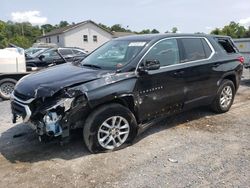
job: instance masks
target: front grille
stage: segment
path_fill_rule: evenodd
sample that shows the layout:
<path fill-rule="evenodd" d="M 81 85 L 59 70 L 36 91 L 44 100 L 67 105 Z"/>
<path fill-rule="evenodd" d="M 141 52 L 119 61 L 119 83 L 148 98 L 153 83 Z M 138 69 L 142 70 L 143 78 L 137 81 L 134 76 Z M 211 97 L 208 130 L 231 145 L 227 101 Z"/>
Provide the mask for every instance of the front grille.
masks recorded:
<path fill-rule="evenodd" d="M 31 104 L 34 99 L 30 98 L 30 99 L 24 97 L 24 95 L 20 95 L 19 93 L 15 91 L 11 98 L 11 107 L 13 115 L 13 117 L 20 116 L 22 117 L 24 122 L 28 122 L 32 114 L 30 107 Z M 15 122 L 15 119 L 13 119 L 13 122 Z"/>
<path fill-rule="evenodd" d="M 14 91 L 14 95 L 19 99 L 23 100 L 24 101 L 31 99 L 31 97 L 27 96 L 16 91 Z"/>

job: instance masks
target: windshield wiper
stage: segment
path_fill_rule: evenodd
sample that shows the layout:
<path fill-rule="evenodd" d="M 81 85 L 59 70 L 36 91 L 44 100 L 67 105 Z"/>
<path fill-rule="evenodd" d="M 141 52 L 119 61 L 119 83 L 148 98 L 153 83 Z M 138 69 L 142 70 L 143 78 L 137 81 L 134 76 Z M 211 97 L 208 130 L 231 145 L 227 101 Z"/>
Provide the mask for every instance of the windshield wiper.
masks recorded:
<path fill-rule="evenodd" d="M 90 67 L 100 69 L 102 69 L 100 66 L 91 64 L 82 64 L 82 66 Z"/>

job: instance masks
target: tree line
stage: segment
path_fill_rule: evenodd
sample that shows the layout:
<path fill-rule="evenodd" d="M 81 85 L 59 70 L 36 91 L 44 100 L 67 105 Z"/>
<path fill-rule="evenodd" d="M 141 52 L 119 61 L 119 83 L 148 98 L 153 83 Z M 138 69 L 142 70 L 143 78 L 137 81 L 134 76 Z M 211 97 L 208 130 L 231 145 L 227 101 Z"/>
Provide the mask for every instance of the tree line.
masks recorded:
<path fill-rule="evenodd" d="M 250 27 L 249 25 L 248 29 L 243 26 L 242 26 L 238 23 L 231 21 L 233 22 L 230 22 L 227 26 L 226 24 L 223 28 L 219 29 L 221 28 L 216 28 L 210 32 L 212 33 L 210 34 L 221 35 L 225 35 L 229 36 L 233 38 L 250 38 Z"/>
<path fill-rule="evenodd" d="M 35 42 L 37 38 L 43 34 L 43 32 L 48 32 L 58 28 L 64 27 L 68 25 L 69 25 L 69 23 L 65 21 L 61 21 L 60 23 L 55 25 L 47 24 L 40 26 L 34 26 L 30 23 L 29 22 L 17 23 L 10 21 L 5 22 L 0 20 L 0 48 L 2 48 L 6 47 L 11 43 L 18 46 L 25 48 L 31 47 L 34 42 Z"/>
<path fill-rule="evenodd" d="M 6 47 L 11 43 L 21 47 L 26 48 L 31 47 L 38 37 L 42 35 L 43 33 L 47 33 L 55 29 L 61 28 L 76 23 L 71 23 L 71 24 L 66 21 L 62 21 L 58 24 L 53 25 L 49 24 L 45 24 L 40 26 L 34 26 L 28 22 L 17 23 L 10 21 L 5 22 L 0 20 L 0 48 Z M 243 38 L 250 37 L 250 27 L 247 29 L 238 23 L 234 22 L 230 22 L 230 23 L 222 28 L 217 28 L 212 31 L 211 30 L 211 34 L 222 35 L 227 35 L 233 38 Z M 141 31 L 131 31 L 128 27 L 124 27 L 120 24 L 116 24 L 112 26 L 108 26 L 101 23 L 98 25 L 109 31 L 122 32 L 132 32 L 136 34 L 150 34 L 159 33 L 158 29 L 144 29 Z M 171 31 L 167 31 L 164 33 L 178 33 L 178 27 L 173 27 Z"/>

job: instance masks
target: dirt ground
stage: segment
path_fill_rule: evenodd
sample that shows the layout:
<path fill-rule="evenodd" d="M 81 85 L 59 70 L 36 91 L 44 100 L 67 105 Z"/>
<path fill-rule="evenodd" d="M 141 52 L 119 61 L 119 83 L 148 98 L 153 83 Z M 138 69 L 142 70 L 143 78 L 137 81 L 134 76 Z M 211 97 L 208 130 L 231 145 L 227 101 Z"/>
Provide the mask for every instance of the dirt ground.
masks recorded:
<path fill-rule="evenodd" d="M 131 188 L 144 187 L 250 187 L 250 79 L 245 79 L 242 83 L 235 100 L 234 104 L 228 113 L 218 115 L 211 112 L 206 108 L 200 108 L 174 116 L 158 123 L 141 134 L 133 145 L 116 152 L 100 154 L 90 154 L 84 146 L 81 135 L 76 132 L 74 140 L 63 146 L 57 143 L 39 143 L 37 137 L 28 126 L 21 124 L 12 125 L 9 103 L 8 101 L 0 102 L 0 187 L 74 187 L 127 187 Z"/>

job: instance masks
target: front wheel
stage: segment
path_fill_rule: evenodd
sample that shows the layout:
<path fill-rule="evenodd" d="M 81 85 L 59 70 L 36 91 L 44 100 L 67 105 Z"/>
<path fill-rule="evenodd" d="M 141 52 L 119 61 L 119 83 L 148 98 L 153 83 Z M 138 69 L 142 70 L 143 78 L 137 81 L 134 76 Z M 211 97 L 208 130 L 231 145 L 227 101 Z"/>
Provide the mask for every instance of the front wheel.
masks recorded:
<path fill-rule="evenodd" d="M 212 110 L 218 113 L 223 113 L 228 111 L 231 107 L 233 103 L 235 95 L 235 88 L 234 83 L 230 80 L 223 80 L 217 92 L 217 94 L 214 101 L 213 102 L 211 106 Z"/>
<path fill-rule="evenodd" d="M 85 143 L 87 147 L 90 151 L 94 153 L 108 151 L 116 150 L 121 148 L 130 142 L 136 135 L 137 129 L 137 125 L 136 120 L 133 114 L 130 110 L 123 106 L 119 104 L 109 104 L 100 107 L 90 114 L 86 121 L 85 125 L 83 129 L 83 135 Z"/>

